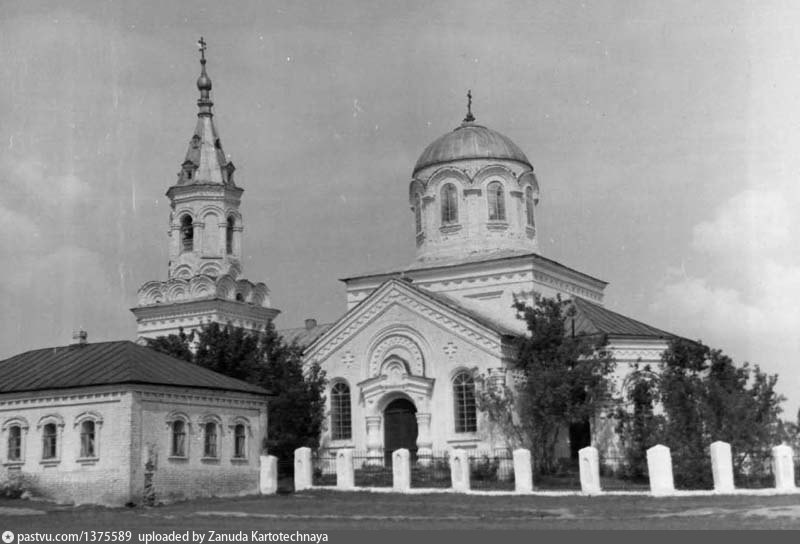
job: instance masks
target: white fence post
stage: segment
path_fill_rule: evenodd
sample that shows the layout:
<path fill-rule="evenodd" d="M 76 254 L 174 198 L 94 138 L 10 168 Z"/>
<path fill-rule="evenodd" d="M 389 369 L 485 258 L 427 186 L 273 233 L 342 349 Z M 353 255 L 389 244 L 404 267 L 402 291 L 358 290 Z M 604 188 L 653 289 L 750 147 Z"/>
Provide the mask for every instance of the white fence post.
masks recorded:
<path fill-rule="evenodd" d="M 312 487 L 312 472 L 313 468 L 312 464 L 311 449 L 307 447 L 302 447 L 295 450 L 294 455 L 294 485 L 295 491 L 301 491 Z"/>
<path fill-rule="evenodd" d="M 259 490 L 262 495 L 276 494 L 278 486 L 277 457 L 270 455 L 260 455 L 260 467 Z"/>
<path fill-rule="evenodd" d="M 518 493 L 530 493 L 533 489 L 532 475 L 531 458 L 531 451 L 521 448 L 513 451 L 513 459 L 515 483 L 515 491 Z"/>
<path fill-rule="evenodd" d="M 794 472 L 793 453 L 792 449 L 787 445 L 780 445 L 772 448 L 772 460 L 773 472 L 775 480 L 775 488 L 779 490 L 793 490 L 796 488 Z"/>
<path fill-rule="evenodd" d="M 408 449 L 397 449 L 392 454 L 393 489 L 393 491 L 404 492 L 409 490 L 411 486 L 410 467 L 410 455 Z"/>
<path fill-rule="evenodd" d="M 654 495 L 667 495 L 674 492 L 674 484 L 670 451 L 668 447 L 661 445 L 656 445 L 647 450 L 647 459 L 651 493 Z"/>
<path fill-rule="evenodd" d="M 725 493 L 734 491 L 734 485 L 731 446 L 730 444 L 722 441 L 715 441 L 710 446 L 710 452 L 714 485 L 714 490 L 719 493 Z"/>
<path fill-rule="evenodd" d="M 353 449 L 339 449 L 336 456 L 337 489 L 352 489 L 355 487 L 354 480 Z"/>
<path fill-rule="evenodd" d="M 462 449 L 454 449 L 450 451 L 450 466 L 452 487 L 453 491 L 462 492 L 470 491 L 470 470 L 468 452 Z"/>
<path fill-rule="evenodd" d="M 583 493 L 590 494 L 597 494 L 601 493 L 601 488 L 599 472 L 599 454 L 597 448 L 589 446 L 579 450 L 579 467 L 581 487 Z"/>

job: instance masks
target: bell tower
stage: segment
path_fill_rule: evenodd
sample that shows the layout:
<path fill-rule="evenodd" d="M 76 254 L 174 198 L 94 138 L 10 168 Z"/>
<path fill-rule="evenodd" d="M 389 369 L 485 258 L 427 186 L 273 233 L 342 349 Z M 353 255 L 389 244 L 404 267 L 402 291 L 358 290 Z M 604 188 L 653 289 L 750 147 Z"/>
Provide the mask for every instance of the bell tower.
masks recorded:
<path fill-rule="evenodd" d="M 249 330 L 260 330 L 280 312 L 270 307 L 269 291 L 264 283 L 253 283 L 241 277 L 243 219 L 239 209 L 244 190 L 234 183 L 235 167 L 225 154 L 213 118 L 211 93 L 212 83 L 206 71 L 206 42 L 202 37 L 199 41 L 201 72 L 196 84 L 199 91 L 197 122 L 176 182 L 165 192 L 171 203 L 169 223 L 169 260 L 167 281 L 146 282 L 138 291 L 138 307 L 131 309 L 137 320 L 139 338 L 149 338 L 176 333 L 181 327 L 187 332 L 209 322 L 230 323 Z"/>

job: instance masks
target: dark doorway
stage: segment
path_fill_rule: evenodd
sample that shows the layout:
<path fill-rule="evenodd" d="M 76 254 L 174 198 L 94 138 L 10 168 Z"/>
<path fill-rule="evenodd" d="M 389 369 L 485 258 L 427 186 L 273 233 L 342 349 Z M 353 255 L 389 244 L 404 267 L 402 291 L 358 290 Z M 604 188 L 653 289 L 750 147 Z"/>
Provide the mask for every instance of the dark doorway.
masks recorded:
<path fill-rule="evenodd" d="M 416 408 L 412 402 L 406 399 L 398 399 L 391 402 L 384 411 L 384 451 L 386 464 L 391 466 L 391 455 L 395 450 L 403 448 L 408 449 L 412 460 L 416 459 L 417 445 L 416 447 L 417 433 Z"/>
<path fill-rule="evenodd" d="M 569 430 L 570 452 L 572 460 L 577 461 L 579 450 L 591 445 L 591 433 L 590 424 L 588 420 L 577 423 L 571 424 Z"/>

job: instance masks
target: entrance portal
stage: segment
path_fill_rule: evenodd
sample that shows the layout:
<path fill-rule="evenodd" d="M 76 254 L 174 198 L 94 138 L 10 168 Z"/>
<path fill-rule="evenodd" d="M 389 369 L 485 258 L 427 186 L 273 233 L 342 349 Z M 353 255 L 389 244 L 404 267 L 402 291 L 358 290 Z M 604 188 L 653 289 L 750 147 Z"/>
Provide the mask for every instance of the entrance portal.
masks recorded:
<path fill-rule="evenodd" d="M 386 466 L 391 465 L 391 455 L 395 450 L 404 448 L 409 450 L 412 461 L 416 459 L 417 448 L 416 443 L 418 431 L 416 417 L 416 409 L 413 403 L 406 399 L 398 399 L 391 402 L 384 411 L 384 451 Z"/>

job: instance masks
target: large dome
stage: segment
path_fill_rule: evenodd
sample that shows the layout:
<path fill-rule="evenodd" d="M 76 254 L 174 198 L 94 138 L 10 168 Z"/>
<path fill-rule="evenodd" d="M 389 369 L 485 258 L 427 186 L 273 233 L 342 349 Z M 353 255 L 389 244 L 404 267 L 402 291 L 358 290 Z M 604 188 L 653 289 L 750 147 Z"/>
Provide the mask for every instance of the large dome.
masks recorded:
<path fill-rule="evenodd" d="M 523 152 L 515 143 L 505 136 L 486 127 L 469 122 L 465 122 L 461 126 L 437 139 L 426 148 L 419 158 L 414 168 L 414 173 L 428 166 L 464 159 L 503 159 L 517 161 L 532 167 L 529 161 Z"/>

